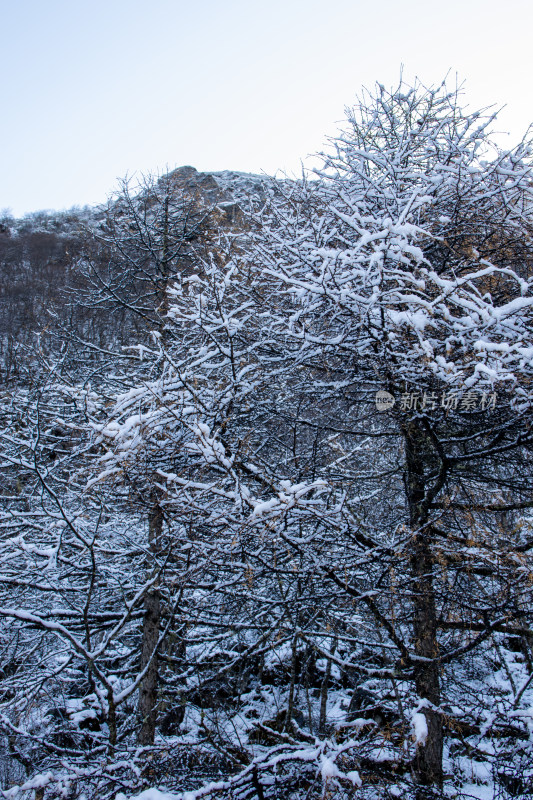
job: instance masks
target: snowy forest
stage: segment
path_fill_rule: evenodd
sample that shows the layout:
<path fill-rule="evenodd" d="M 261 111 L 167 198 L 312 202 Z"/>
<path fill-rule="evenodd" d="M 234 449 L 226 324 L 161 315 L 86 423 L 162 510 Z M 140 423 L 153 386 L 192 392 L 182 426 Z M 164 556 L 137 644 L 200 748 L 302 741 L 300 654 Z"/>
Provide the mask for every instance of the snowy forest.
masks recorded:
<path fill-rule="evenodd" d="M 465 110 L 459 89 L 401 85 L 362 93 L 311 172 L 297 179 L 181 168 L 163 175 L 124 180 L 102 207 L 0 218 L 0 797 L 13 800 L 372 800 L 447 798 L 489 800 L 533 797 L 533 150 L 528 137 L 508 151 L 494 144 L 495 114 Z"/>

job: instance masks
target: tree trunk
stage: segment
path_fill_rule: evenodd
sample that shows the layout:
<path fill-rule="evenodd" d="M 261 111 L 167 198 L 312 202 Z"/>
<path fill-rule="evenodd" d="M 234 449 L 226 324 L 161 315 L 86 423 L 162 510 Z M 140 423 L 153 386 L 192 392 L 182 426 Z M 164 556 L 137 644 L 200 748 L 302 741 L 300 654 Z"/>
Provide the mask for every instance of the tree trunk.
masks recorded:
<path fill-rule="evenodd" d="M 431 544 L 423 533 L 415 535 L 411 556 L 411 569 L 413 577 L 413 598 L 414 612 L 413 619 L 414 651 L 417 656 L 432 659 L 430 663 L 415 664 L 415 683 L 418 696 L 423 700 L 428 700 L 431 705 L 440 706 L 440 681 L 438 655 L 437 625 L 433 576 L 433 564 Z M 418 742 L 413 767 L 415 781 L 422 785 L 442 785 L 443 728 L 441 714 L 429 708 L 420 709 L 426 718 L 428 734 L 424 744 Z"/>
<path fill-rule="evenodd" d="M 138 706 L 141 725 L 138 738 L 139 744 L 146 746 L 154 744 L 157 714 L 158 676 L 158 659 L 156 649 L 160 633 L 161 600 L 159 587 L 156 583 L 145 596 L 140 670 L 142 671 L 149 665 L 139 687 L 139 702 Z M 155 498 L 149 516 L 149 541 L 151 550 L 155 555 L 160 549 L 163 519 L 163 513 L 158 501 Z"/>
<path fill-rule="evenodd" d="M 325 737 L 326 733 L 327 713 L 327 705 L 329 684 L 331 675 L 332 662 L 331 658 L 328 658 L 326 664 L 326 668 L 321 687 L 320 700 L 320 706 L 318 732 L 319 736 Z M 332 642 L 331 653 L 334 654 L 337 646 L 337 636 L 336 634 Z"/>
<path fill-rule="evenodd" d="M 422 701 L 427 700 L 429 705 L 420 709 L 426 718 L 427 736 L 424 742 L 418 742 L 413 765 L 414 780 L 420 786 L 442 786 L 443 727 L 441 715 L 430 707 L 440 705 L 440 672 L 438 659 L 437 618 L 433 569 L 432 534 L 426 499 L 429 488 L 425 470 L 434 471 L 435 461 L 430 442 L 416 420 L 407 425 L 405 432 L 407 474 L 406 483 L 411 528 L 413 533 L 410 555 L 410 565 L 412 577 L 413 611 L 413 634 L 415 655 L 432 661 L 424 663 L 415 662 L 415 683 L 417 694 Z M 425 797 L 423 789 L 419 796 Z"/>
<path fill-rule="evenodd" d="M 153 745 L 157 720 L 158 670 L 158 655 L 155 651 L 160 633 L 161 599 L 159 587 L 157 583 L 145 596 L 144 609 L 141 660 L 141 672 L 150 661 L 147 672 L 140 685 L 139 696 L 139 712 L 141 719 L 141 726 L 138 739 L 141 745 Z M 157 265 L 155 280 L 158 303 L 157 312 L 159 316 L 158 328 L 162 346 L 166 345 L 166 337 L 165 319 L 168 309 L 169 259 L 169 212 L 170 190 L 167 186 L 163 202 L 163 217 L 161 235 L 161 250 Z M 149 513 L 149 543 L 152 554 L 157 555 L 160 551 L 163 520 L 160 491 L 154 485 L 151 491 L 152 506 Z"/>

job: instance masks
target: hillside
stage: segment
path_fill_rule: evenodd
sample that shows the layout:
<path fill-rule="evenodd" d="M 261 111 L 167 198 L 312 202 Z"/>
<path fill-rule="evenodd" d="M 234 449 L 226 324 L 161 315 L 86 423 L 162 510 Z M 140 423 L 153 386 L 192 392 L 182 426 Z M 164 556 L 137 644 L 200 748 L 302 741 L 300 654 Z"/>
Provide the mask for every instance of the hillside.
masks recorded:
<path fill-rule="evenodd" d="M 36 212 L 21 219 L 6 217 L 0 220 L 0 381 L 8 382 L 19 374 L 24 364 L 32 362 L 38 334 L 52 346 L 50 336 L 56 327 L 66 324 L 76 336 L 92 338 L 103 346 L 125 344 L 135 322 L 117 308 L 115 324 L 109 325 L 109 316 L 101 320 L 97 308 L 91 307 L 90 290 L 84 265 L 87 259 L 95 256 L 95 238 L 104 233 L 106 214 L 112 214 L 116 197 L 104 205 L 60 212 Z M 259 197 L 264 177 L 236 172 L 202 173 L 186 165 L 157 180 L 167 181 L 172 192 L 187 202 L 200 199 L 206 208 L 219 209 L 227 225 L 238 224 L 238 203 L 246 204 L 250 197 Z M 86 308 L 80 308 L 80 297 L 85 297 Z M 98 257 L 105 260 L 105 252 Z"/>

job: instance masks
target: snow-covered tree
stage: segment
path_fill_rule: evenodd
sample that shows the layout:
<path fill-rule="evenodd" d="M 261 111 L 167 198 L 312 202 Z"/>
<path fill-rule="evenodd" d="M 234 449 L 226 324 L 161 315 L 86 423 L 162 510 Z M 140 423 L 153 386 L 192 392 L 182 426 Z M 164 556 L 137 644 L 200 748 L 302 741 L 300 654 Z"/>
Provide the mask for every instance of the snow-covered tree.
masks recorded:
<path fill-rule="evenodd" d="M 530 506 L 531 478 L 530 448 L 533 363 L 532 203 L 533 181 L 530 144 L 525 140 L 511 151 L 501 152 L 489 139 L 493 117 L 461 110 L 459 92 L 401 85 L 391 93 L 380 85 L 349 111 L 345 129 L 334 139 L 315 180 L 278 186 L 262 216 L 262 228 L 256 240 L 255 258 L 264 264 L 265 282 L 285 301 L 272 310 L 279 331 L 292 339 L 294 362 L 307 372 L 310 385 L 329 387 L 323 402 L 331 403 L 333 384 L 344 403 L 360 404 L 359 432 L 347 423 L 338 443 L 372 435 L 399 444 L 397 477 L 403 482 L 404 516 L 403 565 L 409 577 L 403 590 L 409 601 L 412 641 L 390 627 L 389 634 L 414 681 L 418 698 L 414 774 L 417 784 L 442 783 L 443 723 L 441 673 L 447 663 L 472 649 L 511 616 L 511 597 L 502 590 L 499 601 L 477 595 L 477 580 L 467 581 L 468 568 L 475 572 L 470 544 L 495 557 L 486 573 L 498 580 L 496 564 L 502 549 L 509 553 L 526 546 L 517 512 Z M 459 644 L 442 629 L 446 617 L 464 622 L 467 609 L 478 633 L 466 633 Z M 494 516 L 515 511 L 516 523 L 503 542 Z M 454 566 L 457 585 L 446 609 L 446 571 Z M 369 412 L 377 392 L 383 393 L 376 413 Z M 518 594 L 528 598 L 529 589 L 523 581 Z M 381 474 L 390 486 L 391 474 Z"/>
<path fill-rule="evenodd" d="M 132 508 L 118 517 L 116 498 L 84 491 L 83 476 L 78 474 L 90 444 L 78 413 L 57 382 L 32 392 L 21 388 L 12 393 L 9 406 L 3 405 L 0 432 L 3 474 L 0 519 L 0 552 L 3 566 L 0 599 L 0 636 L 2 644 L 0 727 L 12 758 L 24 767 L 29 783 L 27 790 L 55 786 L 63 789 L 81 773 L 103 787 L 105 768 L 130 732 L 135 714 L 134 701 L 142 676 L 137 675 L 139 622 L 145 597 L 158 577 L 157 566 L 150 578 L 145 578 L 143 567 L 149 555 L 138 516 Z"/>
<path fill-rule="evenodd" d="M 205 236 L 211 206 L 199 192 L 183 192 L 170 174 L 158 178 L 146 176 L 134 186 L 128 178 L 122 181 L 118 192 L 109 200 L 104 213 L 104 221 L 93 233 L 98 249 L 82 262 L 93 288 L 91 302 L 95 306 L 126 312 L 135 323 L 140 341 L 131 344 L 138 349 L 138 360 L 117 379 L 131 387 L 135 382 L 161 372 L 158 359 L 142 358 L 145 351 L 153 356 L 155 351 L 145 350 L 149 335 L 157 337 L 163 353 L 167 334 L 166 318 L 169 287 L 174 282 L 180 283 L 190 270 L 199 241 Z M 146 593 L 142 651 L 140 669 L 145 674 L 140 687 L 139 710 L 142 722 L 139 737 L 140 744 L 153 744 L 156 717 L 155 712 L 158 678 L 156 646 L 159 642 L 161 602 L 158 585 L 154 584 L 152 591 Z M 161 487 L 150 463 L 145 462 L 145 474 L 135 485 L 136 499 L 147 508 L 149 545 L 154 556 L 159 555 L 162 539 L 163 516 Z M 121 363 L 120 355 L 109 354 L 112 364 Z"/>

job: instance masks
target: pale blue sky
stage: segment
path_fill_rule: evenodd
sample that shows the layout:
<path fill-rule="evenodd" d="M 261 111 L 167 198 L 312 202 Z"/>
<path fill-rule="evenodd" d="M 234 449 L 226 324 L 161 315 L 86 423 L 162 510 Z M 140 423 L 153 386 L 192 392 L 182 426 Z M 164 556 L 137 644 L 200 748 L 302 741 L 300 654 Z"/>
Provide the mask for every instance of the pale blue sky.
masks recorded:
<path fill-rule="evenodd" d="M 377 80 L 389 86 L 397 82 L 402 62 L 408 79 L 416 75 L 427 84 L 440 81 L 448 71 L 466 81 L 465 101 L 473 108 L 493 103 L 507 106 L 501 116 L 500 129 L 511 132 L 510 144 L 521 136 L 532 119 L 532 4 L 523 0 L 365 0 L 271 0 L 267 3 L 239 0 L 146 0 L 0 0 L 0 60 L 2 79 L 0 116 L 0 208 L 9 207 L 17 214 L 41 208 L 58 208 L 102 202 L 126 173 L 154 171 L 189 164 L 200 170 L 298 171 L 300 159 L 321 148 L 362 85 L 371 86 Z"/>

